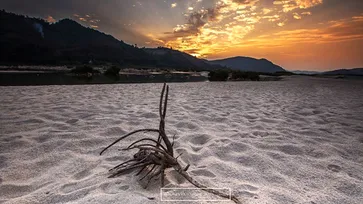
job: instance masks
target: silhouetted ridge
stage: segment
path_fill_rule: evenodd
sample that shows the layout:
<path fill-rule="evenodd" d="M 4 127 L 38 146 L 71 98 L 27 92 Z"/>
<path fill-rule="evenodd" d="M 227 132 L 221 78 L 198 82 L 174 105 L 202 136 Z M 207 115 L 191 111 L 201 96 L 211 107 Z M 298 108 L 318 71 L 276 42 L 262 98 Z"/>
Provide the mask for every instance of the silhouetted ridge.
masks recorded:
<path fill-rule="evenodd" d="M 199 59 L 188 54 L 180 51 L 167 48 L 163 47 L 159 47 L 157 48 L 144 48 L 145 51 L 149 54 L 153 56 L 157 61 L 157 65 L 160 67 L 172 67 L 181 69 L 186 70 L 184 69 L 197 70 L 210 70 L 214 69 L 214 66 L 207 63 L 205 60 Z M 218 68 L 220 68 L 219 65 Z"/>
<path fill-rule="evenodd" d="M 95 63 L 109 63 L 125 65 L 147 67 L 151 68 L 155 67 L 170 68 L 193 70 L 204 70 L 213 68 L 213 66 L 208 64 L 203 61 L 185 53 L 166 48 L 146 49 L 141 49 L 127 44 L 111 36 L 94 29 L 85 27 L 78 23 L 70 19 L 64 19 L 54 23 L 49 23 L 41 19 L 27 17 L 6 12 L 3 10 L 0 11 L 0 50 L 2 54 L 0 56 L 0 64 L 5 65 L 33 64 L 38 65 L 76 64 L 87 63 L 92 60 Z M 160 49 L 165 51 L 162 55 L 156 54 Z"/>
<path fill-rule="evenodd" d="M 346 75 L 350 76 L 348 75 L 355 76 L 363 76 L 363 68 L 355 68 L 351 69 L 342 69 L 331 71 L 325 72 L 321 74 L 330 75 Z"/>
<path fill-rule="evenodd" d="M 274 64 L 266 59 L 262 58 L 263 59 L 257 59 L 249 57 L 233 57 L 231 58 L 223 59 L 219 60 L 209 61 L 210 64 L 215 64 L 227 67 L 236 70 L 245 71 L 258 72 L 267 73 L 284 72 L 285 70 L 281 67 L 277 65 Z"/>

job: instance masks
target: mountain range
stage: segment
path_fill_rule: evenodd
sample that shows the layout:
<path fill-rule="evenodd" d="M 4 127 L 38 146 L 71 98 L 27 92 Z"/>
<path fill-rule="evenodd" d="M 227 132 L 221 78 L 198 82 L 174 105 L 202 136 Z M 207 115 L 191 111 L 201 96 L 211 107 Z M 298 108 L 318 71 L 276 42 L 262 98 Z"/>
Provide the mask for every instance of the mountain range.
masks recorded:
<path fill-rule="evenodd" d="M 94 29 L 85 27 L 75 21 L 68 19 L 64 19 L 54 23 L 49 23 L 42 19 L 34 18 L 15 14 L 0 10 L 0 65 L 72 65 L 89 63 L 91 61 L 95 64 L 117 64 L 125 67 L 154 68 L 184 70 L 202 71 L 203 70 L 209 71 L 219 69 L 227 69 L 265 73 L 284 72 L 285 69 L 265 59 L 257 59 L 249 57 L 243 57 L 239 56 L 230 58 L 210 61 L 204 59 L 200 59 L 183 52 L 163 47 L 153 48 L 140 48 L 128 44 L 109 35 Z M 353 69 L 342 69 L 325 72 L 297 71 L 291 71 L 296 74 L 325 75 L 356 75 L 363 76 L 363 68 L 357 68 Z"/>
<path fill-rule="evenodd" d="M 325 72 L 322 74 L 327 75 L 350 75 L 359 76 L 363 76 L 363 68 L 356 68 L 352 69 L 340 69 L 332 71 Z"/>
<path fill-rule="evenodd" d="M 184 70 L 210 70 L 230 68 L 244 71 L 267 72 L 285 71 L 282 68 L 265 59 L 256 59 L 245 57 L 236 57 L 223 60 L 209 61 L 194 57 L 186 53 L 171 49 L 162 47 L 154 48 L 140 48 L 126 43 L 111 36 L 91 28 L 87 28 L 72 20 L 68 19 L 64 19 L 54 23 L 49 23 L 41 19 L 24 16 L 11 13 L 1 10 L 0 13 L 0 53 L 0 65 L 52 65 L 83 64 L 91 61 L 96 64 L 117 64 L 125 66 L 151 68 L 168 68 Z"/>
<path fill-rule="evenodd" d="M 72 20 L 68 19 L 64 19 L 52 24 L 40 19 L 27 17 L 10 13 L 4 11 L 0 11 L 0 53 L 0 64 L 5 65 L 47 65 L 80 64 L 88 63 L 89 61 L 102 64 L 109 63 L 127 66 L 148 67 L 200 70 L 207 70 L 214 69 L 215 66 L 209 64 L 188 54 L 166 48 L 161 47 L 153 49 L 139 48 L 125 43 L 111 36 L 93 29 L 87 28 Z"/>
<path fill-rule="evenodd" d="M 317 71 L 313 71 L 299 70 L 292 70 L 291 72 L 295 74 L 308 75 L 313 75 L 322 74 L 322 72 Z"/>
<path fill-rule="evenodd" d="M 94 29 L 85 27 L 75 21 L 68 19 L 64 19 L 54 23 L 49 23 L 42 19 L 34 18 L 7 12 L 0 9 L 0 65 L 72 65 L 89 63 L 91 61 L 95 64 L 115 64 L 123 66 L 146 68 L 153 68 L 200 71 L 205 70 L 227 69 L 265 73 L 284 72 L 285 69 L 265 59 L 257 59 L 249 57 L 243 57 L 239 56 L 230 58 L 210 61 L 204 59 L 200 59 L 183 52 L 163 47 L 153 48 L 140 48 L 128 44 L 109 35 Z M 325 72 L 297 71 L 291 71 L 296 74 L 327 75 L 356 75 L 363 76 L 363 68 L 357 68 L 353 69 L 342 69 Z"/>
<path fill-rule="evenodd" d="M 81 62 L 88 62 L 89 60 L 96 59 L 101 62 L 125 63 L 133 63 L 137 64 L 150 63 L 155 63 L 151 57 L 141 50 L 127 44 L 101 32 L 88 28 L 82 26 L 76 22 L 68 19 L 65 19 L 53 24 L 50 24 L 41 19 L 31 18 L 0 11 L 0 20 L 1 24 L 0 31 L 0 50 L 2 54 L 0 57 L 1 64 L 12 64 L 16 63 L 21 64 L 63 64 Z"/>
<path fill-rule="evenodd" d="M 285 70 L 281 67 L 277 65 L 276 65 L 269 61 L 265 59 L 257 59 L 249 57 L 233 57 L 231 58 L 223 59 L 219 60 L 209 61 L 210 64 L 225 66 L 234 70 L 246 71 L 257 72 L 266 73 L 285 72 Z"/>

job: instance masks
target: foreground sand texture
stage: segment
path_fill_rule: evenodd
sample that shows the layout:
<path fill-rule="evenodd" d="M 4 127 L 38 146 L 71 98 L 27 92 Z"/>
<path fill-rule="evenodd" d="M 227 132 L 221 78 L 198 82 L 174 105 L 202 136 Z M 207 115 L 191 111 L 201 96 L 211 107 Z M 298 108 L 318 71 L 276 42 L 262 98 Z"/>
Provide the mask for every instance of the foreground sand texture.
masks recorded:
<path fill-rule="evenodd" d="M 292 77 L 278 82 L 191 83 L 170 84 L 169 104 L 166 122 L 166 130 L 169 136 L 176 134 L 176 155 L 183 153 L 179 161 L 191 164 L 188 173 L 206 186 L 232 188 L 234 193 L 245 203 L 304 203 L 308 204 L 331 203 L 363 204 L 363 83 L 359 81 Z M 135 129 L 150 127 L 158 128 L 158 103 L 162 84 L 126 84 L 120 85 L 13 87 L 0 87 L 0 203 L 28 204 L 45 203 L 161 203 L 159 193 L 159 179 L 145 190 L 134 173 L 108 180 L 108 169 L 128 159 L 132 153 L 117 151 L 135 139 L 141 138 L 143 134 L 127 139 L 100 156 L 100 151 L 120 136 Z M 194 187 L 171 170 L 166 175 L 166 187 Z"/>

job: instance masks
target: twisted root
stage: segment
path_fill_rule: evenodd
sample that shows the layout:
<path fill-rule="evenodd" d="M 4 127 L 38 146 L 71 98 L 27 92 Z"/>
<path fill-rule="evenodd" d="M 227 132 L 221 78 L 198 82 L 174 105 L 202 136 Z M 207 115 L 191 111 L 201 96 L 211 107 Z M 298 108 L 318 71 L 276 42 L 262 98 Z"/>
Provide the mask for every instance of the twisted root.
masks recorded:
<path fill-rule="evenodd" d="M 180 155 L 178 157 L 174 157 L 173 150 L 175 135 L 173 137 L 173 142 L 171 143 L 165 132 L 165 121 L 167 106 L 169 87 L 164 84 L 161 94 L 159 108 L 160 122 L 159 129 L 142 129 L 136 130 L 125 135 L 115 141 L 101 151 L 100 156 L 108 149 L 117 143 L 126 138 L 140 132 L 154 132 L 159 134 L 157 140 L 146 137 L 138 140 L 132 143 L 126 148 L 122 149 L 124 151 L 138 149 L 138 151 L 133 158 L 120 164 L 109 170 L 112 174 L 108 177 L 116 177 L 122 174 L 135 169 L 140 168 L 136 175 L 140 175 L 145 171 L 144 175 L 138 180 L 143 180 L 149 176 L 147 183 L 145 187 L 146 189 L 153 178 L 160 176 L 161 187 L 164 187 L 165 175 L 165 168 L 174 168 L 178 173 L 195 186 L 205 191 L 219 196 L 225 198 L 230 199 L 236 203 L 241 203 L 237 197 L 212 189 L 206 187 L 190 177 L 187 171 L 190 165 L 188 164 L 186 167 L 182 168 L 177 159 Z M 146 142 L 151 142 L 152 144 Z"/>

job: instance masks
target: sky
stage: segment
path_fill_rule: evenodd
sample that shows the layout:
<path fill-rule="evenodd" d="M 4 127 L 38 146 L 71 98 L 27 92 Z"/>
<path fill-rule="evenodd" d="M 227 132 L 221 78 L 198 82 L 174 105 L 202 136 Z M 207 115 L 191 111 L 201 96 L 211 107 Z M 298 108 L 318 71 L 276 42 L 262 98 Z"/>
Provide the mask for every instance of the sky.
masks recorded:
<path fill-rule="evenodd" d="M 136 44 L 140 47 L 151 47 L 164 46 L 186 52 L 194 56 L 211 60 L 239 56 L 247 56 L 257 58 L 265 58 L 289 70 L 310 70 L 321 71 L 348 68 L 363 67 L 363 0 L 0 0 L 0 8 L 7 11 L 30 16 L 43 18 L 52 23 L 65 18 L 71 18 L 84 25 L 112 35 L 116 38 L 130 44 Z"/>

